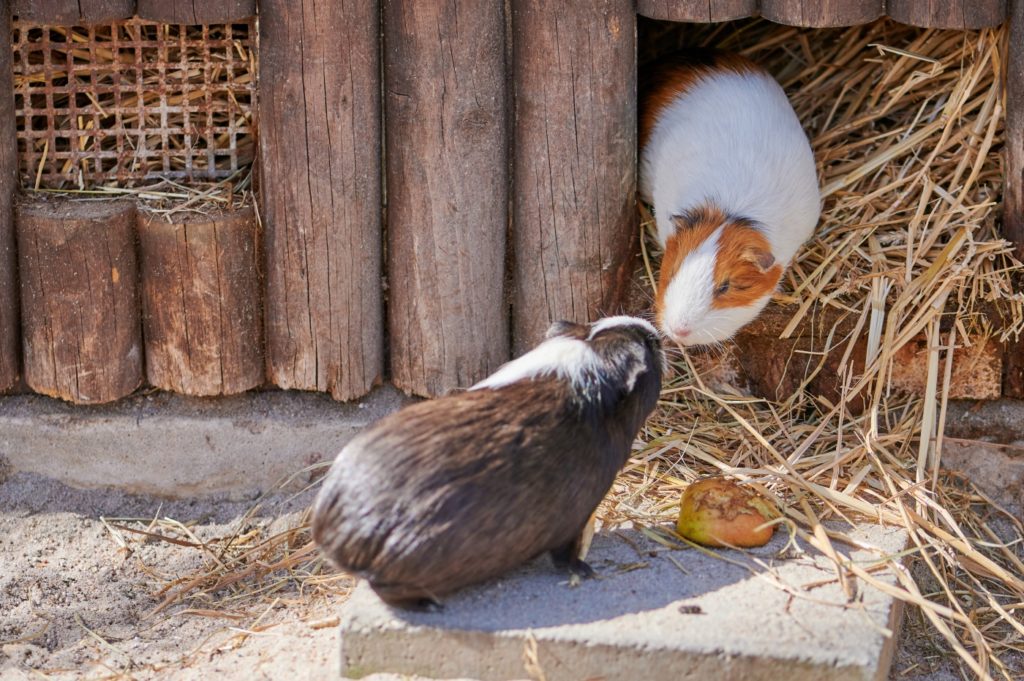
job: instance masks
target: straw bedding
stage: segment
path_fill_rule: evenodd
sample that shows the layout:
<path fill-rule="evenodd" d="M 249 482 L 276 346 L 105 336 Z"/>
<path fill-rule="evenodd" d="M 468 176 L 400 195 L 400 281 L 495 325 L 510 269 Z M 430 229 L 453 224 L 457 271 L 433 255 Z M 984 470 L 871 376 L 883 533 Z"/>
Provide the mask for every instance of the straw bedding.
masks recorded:
<path fill-rule="evenodd" d="M 641 61 L 679 44 L 712 44 L 741 51 L 768 66 L 785 87 L 809 133 L 819 163 L 825 203 L 819 230 L 795 262 L 779 297 L 798 311 L 783 335 L 799 333 L 814 316 L 830 311 L 839 322 L 817 340 L 821 354 L 861 335 L 868 339 L 863 373 L 854 373 L 851 349 L 840 366 L 841 398 L 831 402 L 804 388 L 775 402 L 751 397 L 699 353 L 675 352 L 659 408 L 645 428 L 632 459 L 598 514 L 605 528 L 630 521 L 671 546 L 680 543 L 668 530 L 684 486 L 703 475 L 724 473 L 750 482 L 783 508 L 782 528 L 836 559 L 836 579 L 853 593 L 856 580 L 878 585 L 917 608 L 923 635 L 939 638 L 969 676 L 1016 679 L 1024 650 L 1024 527 L 963 479 L 942 470 L 942 438 L 953 356 L 981 338 L 1008 339 L 1024 327 L 1024 304 L 1012 281 L 1024 271 L 999 236 L 1003 91 L 1001 81 L 1007 36 L 1005 31 L 958 32 L 914 29 L 882 21 L 858 28 L 811 31 L 746 21 L 700 28 L 643 24 Z M 167 584 L 165 607 L 182 601 L 213 608 L 225 594 L 236 602 L 245 589 L 257 597 L 284 579 L 330 588 L 303 525 L 271 542 L 257 536 L 228 544 L 204 572 Z M 911 544 L 902 555 L 882 556 L 871 566 L 846 562 L 831 548 L 851 541 L 839 531 L 823 529 L 821 520 L 874 520 L 907 528 Z M 922 395 L 889 390 L 893 353 L 922 334 L 928 342 L 928 381 Z M 659 258 L 649 222 L 645 224 L 643 285 L 650 291 Z M 880 585 L 882 573 L 894 574 L 896 587 Z M 863 411 L 846 408 L 856 398 L 863 400 Z"/>
<path fill-rule="evenodd" d="M 797 334 L 817 315 L 829 313 L 838 321 L 816 341 L 815 351 L 845 353 L 839 371 L 843 396 L 834 403 L 805 389 L 777 402 L 751 398 L 708 369 L 707 357 L 678 353 L 674 374 L 665 384 L 660 409 L 647 425 L 644 441 L 608 504 L 607 522 L 630 518 L 652 526 L 673 517 L 681 488 L 699 476 L 724 472 L 754 484 L 785 510 L 787 528 L 830 555 L 829 544 L 849 541 L 840 534 L 821 532 L 820 520 L 867 519 L 907 527 L 912 541 L 905 555 L 880 557 L 881 565 L 896 576 L 899 597 L 914 606 L 974 675 L 1014 678 L 1024 645 L 1024 552 L 1022 523 L 988 502 L 969 482 L 942 471 L 941 448 L 953 357 L 968 343 L 1014 338 L 1022 330 L 1022 297 L 1013 280 L 1024 271 L 999 235 L 1003 93 L 1001 69 L 1006 52 L 1006 30 L 965 32 L 915 29 L 884 20 L 859 28 L 812 31 L 748 20 L 689 32 L 653 24 L 643 59 L 680 44 L 714 45 L 742 52 L 768 67 L 784 86 L 812 141 L 823 189 L 824 211 L 816 235 L 798 257 L 778 298 L 797 310 L 782 336 Z M 924 394 L 906 395 L 889 389 L 896 351 L 922 334 L 928 341 L 928 379 Z M 850 337 L 867 337 L 865 370 L 855 374 Z M 658 262 L 651 224 L 647 224 L 648 287 Z M 876 584 L 876 575 L 840 560 L 836 570 Z M 866 406 L 859 414 L 846 409 L 858 396 Z"/>

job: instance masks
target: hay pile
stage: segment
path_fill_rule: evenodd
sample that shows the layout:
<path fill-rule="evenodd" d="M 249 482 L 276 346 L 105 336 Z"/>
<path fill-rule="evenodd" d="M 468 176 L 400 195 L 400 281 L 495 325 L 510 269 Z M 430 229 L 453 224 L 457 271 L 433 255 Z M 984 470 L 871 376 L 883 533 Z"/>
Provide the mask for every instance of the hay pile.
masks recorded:
<path fill-rule="evenodd" d="M 664 389 L 660 409 L 645 428 L 644 443 L 617 485 L 604 519 L 612 524 L 627 518 L 651 525 L 672 519 L 681 488 L 700 476 L 723 472 L 751 482 L 784 507 L 790 530 L 831 556 L 829 544 L 850 539 L 821 531 L 821 520 L 866 519 L 907 527 L 912 540 L 906 555 L 881 557 L 883 565 L 897 578 L 898 597 L 915 606 L 974 675 L 1012 679 L 1015 673 L 1004 659 L 1024 651 L 1024 527 L 964 481 L 942 471 L 942 437 L 953 357 L 966 343 L 989 337 L 1002 341 L 1022 332 L 1024 297 L 1013 289 L 1013 277 L 1024 272 L 999 234 L 1003 92 L 1000 73 L 1006 52 L 1006 30 L 966 32 L 913 29 L 884 20 L 859 28 L 813 31 L 748 20 L 687 32 L 661 25 L 651 30 L 642 59 L 678 45 L 713 45 L 739 51 L 767 66 L 783 84 L 812 140 L 824 194 L 824 213 L 816 235 L 799 256 L 779 297 L 799 310 L 782 335 L 786 338 L 828 308 L 855 320 L 852 333 L 833 332 L 816 340 L 822 355 L 861 335 L 867 336 L 866 370 L 855 376 L 849 349 L 840 367 L 842 398 L 834 403 L 803 390 L 778 403 L 752 398 L 721 384 L 709 388 L 693 355 L 681 354 Z M 894 353 L 923 332 L 929 341 L 928 381 L 923 395 L 905 395 L 888 390 Z M 878 585 L 876 574 L 840 560 L 836 570 Z M 867 403 L 861 415 L 845 408 L 857 396 Z M 658 255 L 648 260 L 649 287 Z M 649 222 L 645 244 L 655 250 Z"/>

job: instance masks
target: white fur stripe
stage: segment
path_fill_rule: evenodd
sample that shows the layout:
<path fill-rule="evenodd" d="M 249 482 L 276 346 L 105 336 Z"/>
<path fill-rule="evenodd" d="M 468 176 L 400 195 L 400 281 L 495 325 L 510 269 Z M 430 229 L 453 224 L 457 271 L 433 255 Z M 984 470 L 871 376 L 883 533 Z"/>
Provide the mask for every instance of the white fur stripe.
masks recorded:
<path fill-rule="evenodd" d="M 600 366 L 600 361 L 584 340 L 561 337 L 556 337 L 542 343 L 526 354 L 503 365 L 495 373 L 471 387 L 470 390 L 495 389 L 515 383 L 522 380 L 547 375 L 556 375 L 577 385 L 582 383 L 587 373 L 595 371 Z"/>
<path fill-rule="evenodd" d="M 656 336 L 659 335 L 658 331 L 651 323 L 646 320 L 641 318 L 623 315 L 620 315 L 603 318 L 592 324 L 587 340 L 593 339 L 599 333 L 605 330 L 616 327 L 637 326 Z"/>

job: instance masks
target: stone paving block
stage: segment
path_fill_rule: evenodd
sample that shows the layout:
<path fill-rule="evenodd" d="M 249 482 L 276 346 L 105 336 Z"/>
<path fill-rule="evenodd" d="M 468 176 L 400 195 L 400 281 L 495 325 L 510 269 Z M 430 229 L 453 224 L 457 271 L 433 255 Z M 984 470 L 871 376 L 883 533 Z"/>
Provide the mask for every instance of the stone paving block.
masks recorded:
<path fill-rule="evenodd" d="M 670 551 L 633 530 L 597 534 L 588 560 L 601 577 L 573 587 L 545 556 L 497 581 L 464 590 L 446 600 L 440 612 L 409 612 L 392 609 L 382 603 L 363 581 L 341 609 L 342 674 L 354 678 L 386 672 L 437 678 L 472 678 L 487 681 L 539 677 L 526 671 L 524 657 L 532 648 L 547 681 L 705 680 L 868 681 L 887 678 L 901 611 L 898 602 L 857 579 L 855 598 L 848 600 L 835 578 L 837 572 L 821 554 L 782 554 L 788 537 L 779 532 L 767 546 L 748 552 L 721 551 L 732 563 L 692 549 Z M 902 550 L 907 540 L 903 530 L 866 525 L 854 530 L 858 539 L 888 555 Z M 878 551 L 857 549 L 848 554 L 866 566 L 877 560 Z M 883 570 L 877 576 L 892 583 Z"/>

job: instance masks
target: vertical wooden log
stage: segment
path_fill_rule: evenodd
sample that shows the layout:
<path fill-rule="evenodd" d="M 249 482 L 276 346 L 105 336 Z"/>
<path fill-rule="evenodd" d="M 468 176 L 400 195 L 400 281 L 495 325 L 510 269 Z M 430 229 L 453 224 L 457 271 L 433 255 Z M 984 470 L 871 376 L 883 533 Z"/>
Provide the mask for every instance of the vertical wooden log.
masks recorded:
<path fill-rule="evenodd" d="M 260 88 L 259 107 L 262 217 L 266 240 L 267 284 L 266 318 L 268 379 L 280 387 L 330 392 L 335 399 L 351 399 L 366 393 L 381 377 L 383 365 L 381 263 L 379 12 L 376 0 L 354 0 L 346 3 L 287 0 L 263 0 L 260 12 Z"/>
<path fill-rule="evenodd" d="M 135 0 L 12 0 L 13 14 L 23 21 L 46 25 L 82 25 L 131 18 L 135 12 Z"/>
<path fill-rule="evenodd" d="M 429 3 L 412 0 L 384 0 L 387 165 L 389 321 L 392 379 L 405 392 L 431 396 L 470 385 L 490 373 L 508 358 L 508 313 L 503 296 L 508 190 L 504 4 L 487 0 L 445 0 Z"/>
<path fill-rule="evenodd" d="M 1005 237 L 1015 244 L 1016 257 L 1024 262 L 1024 0 L 1010 0 L 1009 35 L 1006 74 L 1005 164 L 1003 228 Z M 1008 344 L 1004 357 L 1003 393 L 1005 397 L 1024 398 L 1024 338 Z M 1017 284 L 1024 289 L 1024 278 Z"/>
<path fill-rule="evenodd" d="M 251 207 L 211 216 L 191 216 L 181 221 L 168 222 L 160 216 L 140 213 L 138 220 L 143 317 L 147 379 L 153 386 L 189 395 L 216 395 L 241 393 L 263 383 L 262 305 L 257 262 L 258 255 L 255 213 Z"/>
<path fill-rule="evenodd" d="M 765 18 L 778 23 L 804 27 L 852 26 L 872 21 L 885 14 L 885 0 L 761 0 L 761 14 Z"/>
<path fill-rule="evenodd" d="M 20 340 L 19 335 L 15 232 L 13 216 L 13 201 L 18 182 L 17 169 L 17 154 L 12 75 L 11 51 L 7 42 L 8 49 L 0 49 L 0 393 L 9 390 L 17 384 L 19 379 Z M 9 37 L 11 33 L 9 5 L 0 4 L 0 35 Z"/>
<path fill-rule="evenodd" d="M 137 14 L 140 18 L 152 21 L 175 24 L 212 24 L 225 23 L 246 18 L 256 14 L 256 0 L 137 0 Z"/>
<path fill-rule="evenodd" d="M 745 18 L 754 15 L 757 11 L 757 0 L 637 0 L 637 13 L 651 19 L 681 22 L 710 23 Z"/>
<path fill-rule="evenodd" d="M 995 26 L 1003 22 L 1007 17 L 1007 0 L 887 0 L 887 12 L 892 19 L 909 25 L 934 28 L 973 29 Z"/>
<path fill-rule="evenodd" d="M 637 230 L 635 224 L 636 140 L 636 17 L 631 0 L 513 0 L 513 75 L 515 88 L 513 226 L 515 261 L 513 311 L 515 352 L 521 352 L 538 342 L 552 319 L 585 321 L 615 310 L 630 275 Z"/>
<path fill-rule="evenodd" d="M 1005 162 L 1006 168 L 1003 220 L 1005 237 L 1016 245 L 1016 257 L 1024 262 L 1024 0 L 1012 0 L 1010 20 L 1006 76 Z"/>
<path fill-rule="evenodd" d="M 135 205 L 131 202 L 38 201 L 21 203 L 15 208 L 20 269 L 25 377 L 30 388 L 40 393 L 78 403 L 104 403 L 126 396 L 142 383 L 142 344 L 136 279 L 135 228 Z"/>

